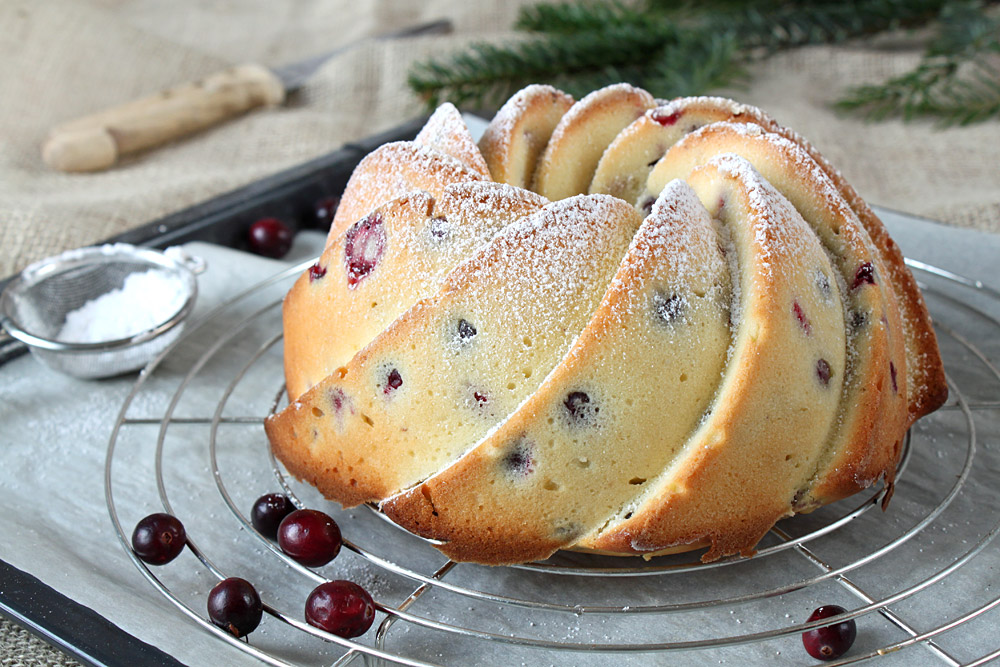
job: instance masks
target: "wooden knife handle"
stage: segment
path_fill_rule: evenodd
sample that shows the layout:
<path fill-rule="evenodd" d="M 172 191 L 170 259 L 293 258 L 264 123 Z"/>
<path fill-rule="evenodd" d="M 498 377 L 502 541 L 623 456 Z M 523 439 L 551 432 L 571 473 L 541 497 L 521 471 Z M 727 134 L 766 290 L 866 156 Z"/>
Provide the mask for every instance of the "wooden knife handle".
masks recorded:
<path fill-rule="evenodd" d="M 43 160 L 52 168 L 68 172 L 97 171 L 113 166 L 119 157 L 160 145 L 211 126 L 260 106 L 269 106 L 283 103 L 285 95 L 284 86 L 275 74 L 260 65 L 248 64 L 227 69 L 200 81 L 181 85 L 162 92 L 59 125 L 52 129 L 42 149 Z"/>

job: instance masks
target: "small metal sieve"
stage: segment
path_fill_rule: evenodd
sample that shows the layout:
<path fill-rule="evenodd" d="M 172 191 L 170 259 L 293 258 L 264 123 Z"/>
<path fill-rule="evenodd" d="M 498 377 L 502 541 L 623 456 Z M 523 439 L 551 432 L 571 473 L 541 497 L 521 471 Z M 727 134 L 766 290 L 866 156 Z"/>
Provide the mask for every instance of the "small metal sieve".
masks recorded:
<path fill-rule="evenodd" d="M 204 261 L 186 254 L 179 247 L 161 251 L 124 244 L 113 244 L 73 250 L 26 267 L 0 294 L 0 326 L 13 338 L 25 343 L 35 358 L 57 371 L 81 378 L 101 378 L 115 376 L 141 368 L 180 335 L 186 318 L 192 311 L 197 294 L 196 274 L 205 270 Z M 177 290 L 180 307 L 169 313 L 162 313 L 158 324 L 120 338 L 90 342 L 76 342 L 60 339 L 61 332 L 70 314 L 105 295 L 122 289 L 131 274 L 158 271 L 158 279 L 176 283 L 169 286 Z M 157 304 L 150 303 L 154 313 Z"/>

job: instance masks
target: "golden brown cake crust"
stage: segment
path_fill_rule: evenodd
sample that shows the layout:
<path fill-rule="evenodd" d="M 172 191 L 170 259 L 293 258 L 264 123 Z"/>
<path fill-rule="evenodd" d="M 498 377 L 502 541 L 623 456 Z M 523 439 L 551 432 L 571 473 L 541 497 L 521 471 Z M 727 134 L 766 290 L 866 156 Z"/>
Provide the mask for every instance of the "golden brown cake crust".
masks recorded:
<path fill-rule="evenodd" d="M 379 147 L 363 159 L 355 169 L 345 189 L 327 237 L 328 244 L 334 241 L 352 225 L 382 204 L 414 191 L 424 191 L 438 198 L 449 184 L 480 180 L 484 177 L 449 155 L 413 142 L 393 142 Z"/>
<path fill-rule="evenodd" d="M 496 181 L 524 188 L 530 187 L 536 163 L 563 115 L 570 109 L 574 102 L 571 96 L 551 86 L 534 84 L 526 87 L 510 98 L 497 113 L 480 140 L 479 147 L 492 177 Z"/>
<path fill-rule="evenodd" d="M 509 226 L 450 273 L 435 295 L 416 303 L 347 363 L 267 421 L 267 431 L 275 452 L 295 476 L 312 481 L 322 478 L 321 489 L 346 505 L 379 501 L 429 476 L 438 467 L 455 459 L 536 388 L 592 314 L 641 220 L 632 207 L 607 195 L 591 195 L 553 203 Z M 493 379 L 496 358 L 516 358 L 527 371 L 515 388 L 508 377 Z M 475 388 L 490 397 L 486 407 L 455 385 L 469 378 L 478 382 Z M 477 332 L 466 343 L 451 336 L 463 320 Z M 536 321 L 526 320 L 512 304 L 533 302 Z"/>
<path fill-rule="evenodd" d="M 414 140 L 415 144 L 433 149 L 454 157 L 471 170 L 485 179 L 490 180 L 490 173 L 486 162 L 460 113 L 452 103 L 444 103 L 436 110 Z"/>
<path fill-rule="evenodd" d="M 348 361 L 417 300 L 434 295 L 447 273 L 511 222 L 536 211 L 549 202 L 542 197 L 528 191 L 488 181 L 472 181 L 447 185 L 438 199 L 425 192 L 410 193 L 379 207 L 356 225 L 366 226 L 376 240 L 378 259 L 362 279 L 353 282 L 346 249 L 357 251 L 362 244 L 350 229 L 329 244 L 313 269 L 305 272 L 285 297 L 283 307 L 285 376 L 289 399 L 294 401 L 308 389 Z"/>
<path fill-rule="evenodd" d="M 639 388 L 617 387 L 616 378 L 639 378 L 652 353 L 622 370 L 611 363 L 640 349 L 649 333 L 620 336 L 628 318 L 606 309 L 641 296 L 662 317 L 675 318 L 698 299 L 659 284 L 654 298 L 643 271 L 588 287 L 587 307 L 527 298 L 497 307 L 508 318 L 485 318 L 476 305 L 528 278 L 484 279 L 492 260 L 543 267 L 538 258 L 516 259 L 520 246 L 493 243 L 453 268 L 435 294 L 400 292 L 400 316 L 353 346 L 367 344 L 265 425 L 275 453 L 292 473 L 346 506 L 379 501 L 386 515 L 419 535 L 442 542 L 439 548 L 452 559 L 502 565 L 542 558 L 564 548 L 647 556 L 708 545 L 705 561 L 736 553 L 747 557 L 776 520 L 851 495 L 883 478 L 889 498 L 906 428 L 947 400 L 947 388 L 932 324 L 915 280 L 881 221 L 812 145 L 759 110 L 719 98 L 684 98 L 657 105 L 645 91 L 619 85 L 592 94 L 571 108 L 572 98 L 549 86 L 530 86 L 510 100 L 475 147 L 457 109 L 441 108 L 414 142 L 389 143 L 363 160 L 349 183 L 328 240 L 327 260 L 342 251 L 337 239 L 379 206 L 412 208 L 429 217 L 448 188 L 483 179 L 535 185 L 555 196 L 592 190 L 628 197 L 642 214 L 685 200 L 685 181 L 696 191 L 701 212 L 680 206 L 688 220 L 713 215 L 722 265 L 734 281 L 731 301 L 713 321 L 730 337 L 718 371 L 683 361 L 670 378 L 711 378 L 696 424 L 676 434 L 644 434 L 639 445 L 611 428 L 617 415 L 636 423 L 662 423 L 662 407 L 632 415 L 618 399 L 639 405 Z M 311 300 L 293 295 L 297 315 L 289 319 L 288 352 L 304 377 L 317 364 L 308 357 L 323 346 L 300 335 L 305 324 L 320 317 Z M 492 349 L 487 364 L 467 363 L 469 351 L 502 330 L 512 344 Z M 561 268 L 542 282 L 560 282 L 565 271 L 588 271 L 596 256 Z M 624 252 L 624 246 L 599 261 L 610 278 Z M 648 441 L 664 447 L 655 465 L 638 453 Z M 566 413 L 591 415 L 596 432 L 567 421 Z M 593 276 L 581 273 L 553 295 L 587 284 Z M 587 445 L 622 466 L 599 466 Z M 677 251 L 646 267 L 665 266 L 688 253 Z M 686 341 L 675 345 L 707 355 L 707 346 Z M 421 264 L 422 256 L 402 254 L 399 266 Z M 316 379 L 288 383 L 293 396 Z M 474 299 L 469 289 L 481 282 L 492 287 Z M 566 338 L 556 346 L 542 341 L 549 332 Z M 656 184 L 633 200 L 640 181 Z M 712 266 L 714 247 L 696 263 Z M 601 133 L 597 147 L 578 144 Z M 545 248 L 566 245 L 557 235 Z M 568 330 L 554 322 L 572 316 Z"/>
<path fill-rule="evenodd" d="M 556 368 L 517 410 L 456 462 L 418 486 L 387 500 L 381 508 L 394 522 L 420 535 L 447 542 L 441 549 L 452 558 L 494 564 L 540 559 L 573 544 L 582 534 L 600 526 L 613 509 L 633 499 L 642 487 L 638 478 L 652 477 L 668 462 L 706 411 L 717 378 L 723 369 L 730 338 L 725 316 L 732 296 L 728 268 L 712 220 L 689 187 L 679 181 L 665 191 L 660 204 L 643 223 L 594 315 Z M 638 418 L 662 404 L 661 381 L 679 375 L 687 376 L 670 390 L 673 411 L 669 423 L 643 421 Z M 504 546 L 502 554 L 475 533 L 474 528 L 496 535 L 515 528 L 519 539 Z M 677 307 L 678 321 L 666 320 L 655 306 L 665 293 Z M 606 457 L 622 439 L 631 439 L 633 446 Z M 597 378 L 619 378 L 613 386 L 598 386 Z M 664 261 L 683 251 L 689 254 L 687 261 Z M 512 459 L 524 468 L 511 470 Z"/>

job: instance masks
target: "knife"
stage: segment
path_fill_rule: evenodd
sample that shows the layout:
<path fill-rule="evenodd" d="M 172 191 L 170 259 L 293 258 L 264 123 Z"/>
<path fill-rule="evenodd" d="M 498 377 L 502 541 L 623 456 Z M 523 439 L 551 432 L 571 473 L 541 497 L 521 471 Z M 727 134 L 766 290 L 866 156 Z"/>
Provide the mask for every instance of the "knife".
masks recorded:
<path fill-rule="evenodd" d="M 42 148 L 43 161 L 53 169 L 68 172 L 99 171 L 113 166 L 120 157 L 158 146 L 225 121 L 258 107 L 280 105 L 329 59 L 358 46 L 366 40 L 359 40 L 332 50 L 279 68 L 269 69 L 257 64 L 245 64 L 232 67 L 195 82 L 179 85 L 161 92 L 58 125 L 51 130 Z M 377 40 L 450 32 L 453 26 L 449 20 L 439 20 L 376 36 Z"/>

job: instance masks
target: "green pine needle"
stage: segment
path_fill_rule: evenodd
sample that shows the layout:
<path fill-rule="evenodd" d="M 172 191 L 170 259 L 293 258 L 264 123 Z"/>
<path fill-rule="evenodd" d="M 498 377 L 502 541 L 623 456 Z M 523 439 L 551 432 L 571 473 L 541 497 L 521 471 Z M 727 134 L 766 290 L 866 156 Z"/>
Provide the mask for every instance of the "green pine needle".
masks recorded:
<path fill-rule="evenodd" d="M 448 58 L 417 63 L 411 70 L 408 84 L 433 107 L 445 99 L 466 106 L 495 107 L 528 83 L 550 83 L 578 97 L 610 83 L 624 81 L 645 88 L 659 98 L 700 94 L 744 80 L 743 64 L 782 50 L 810 44 L 833 43 L 860 36 L 935 23 L 938 29 L 921 64 L 913 71 L 882 84 L 854 89 L 839 106 L 845 109 L 861 109 L 876 119 L 898 114 L 908 119 L 931 114 L 948 123 L 969 123 L 997 116 L 1000 103 L 1000 76 L 987 57 L 1000 53 L 1000 21 L 987 15 L 984 3 L 961 0 L 701 0 L 592 1 L 547 3 L 522 7 L 515 26 L 530 36 L 505 45 L 478 43 Z"/>
<path fill-rule="evenodd" d="M 963 125 L 1000 117 L 1000 73 L 994 61 L 1000 52 L 1000 18 L 984 15 L 978 5 L 969 3 L 946 7 L 942 12 L 940 30 L 930 43 L 922 60 L 913 70 L 881 84 L 861 86 L 851 90 L 837 105 L 840 109 L 859 111 L 876 120 L 897 116 L 910 120 L 925 117 L 935 118 L 943 125 Z"/>

